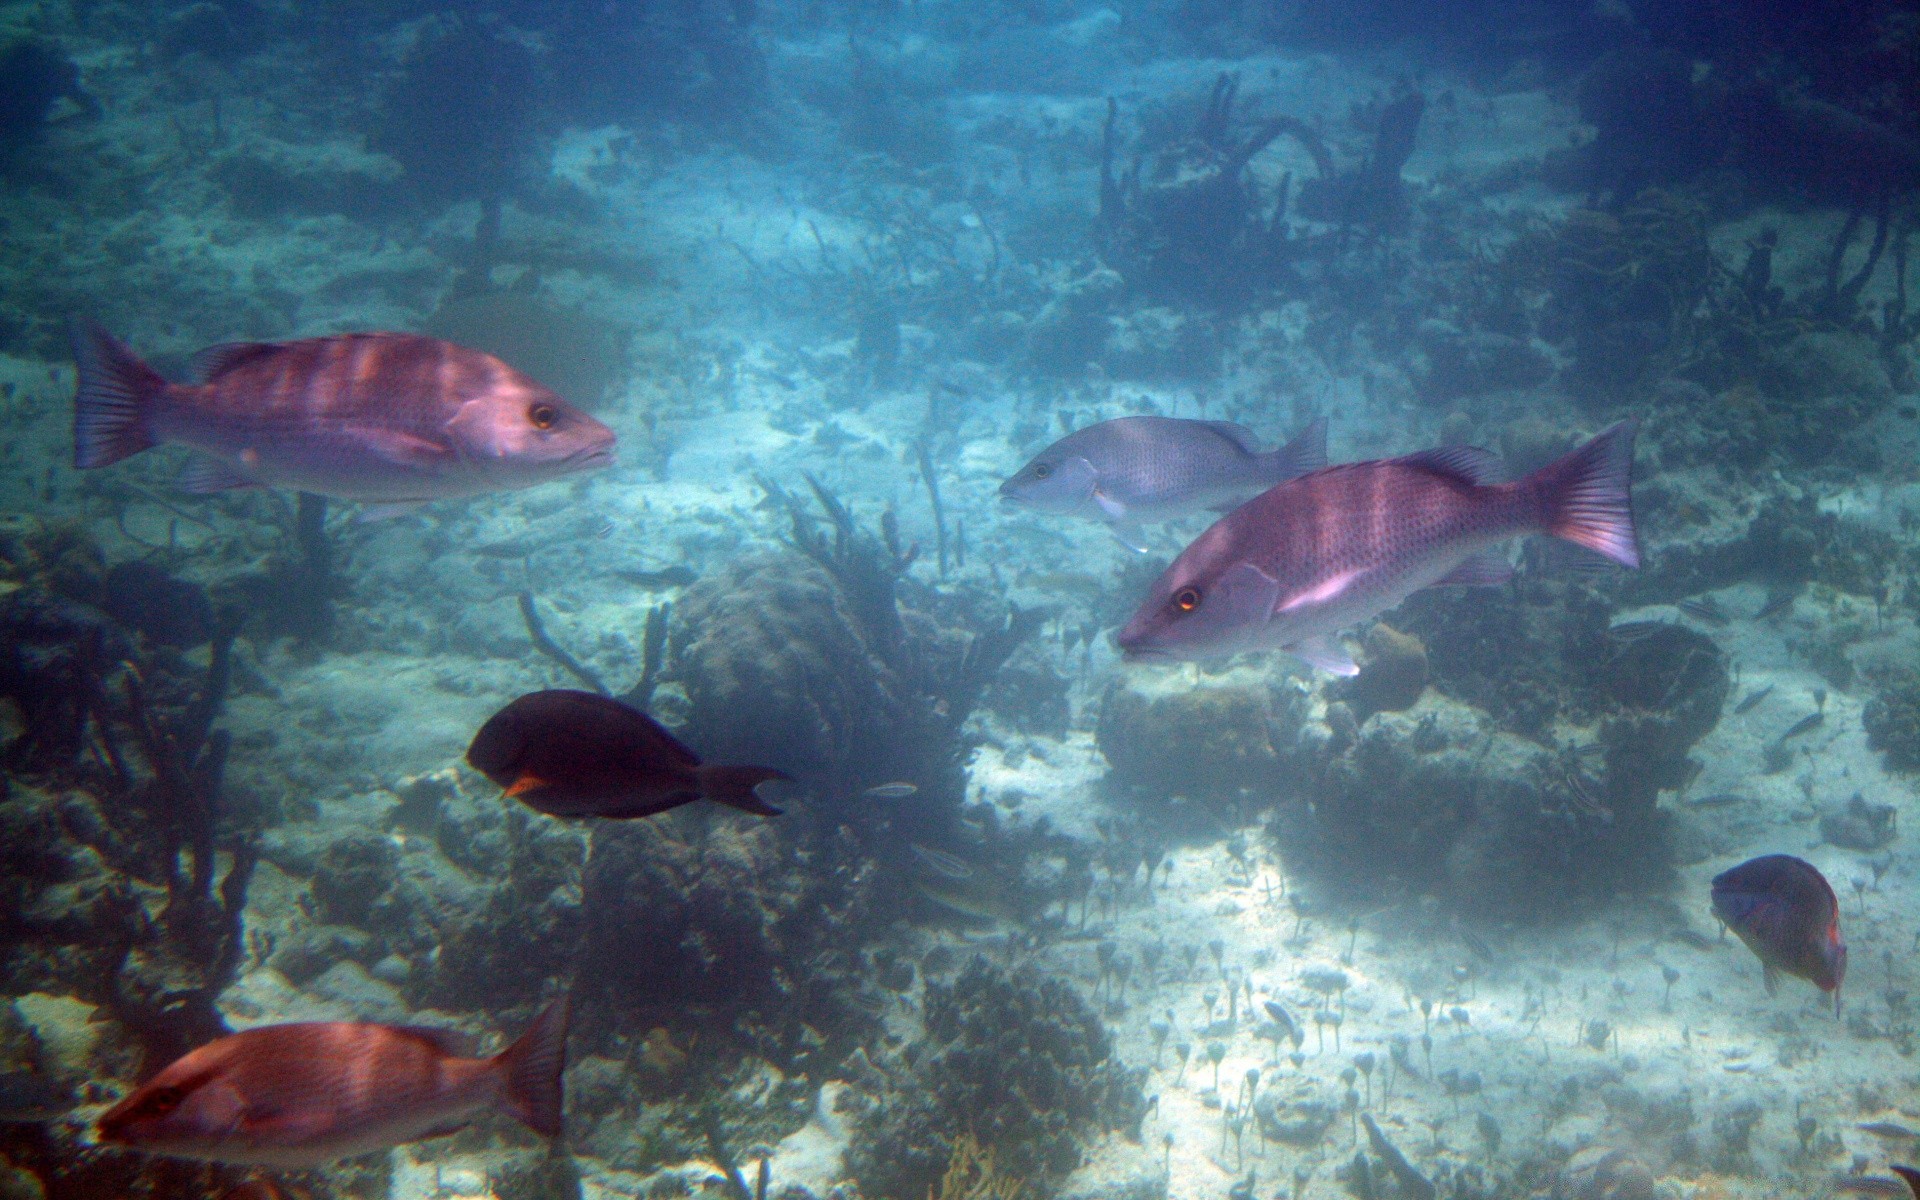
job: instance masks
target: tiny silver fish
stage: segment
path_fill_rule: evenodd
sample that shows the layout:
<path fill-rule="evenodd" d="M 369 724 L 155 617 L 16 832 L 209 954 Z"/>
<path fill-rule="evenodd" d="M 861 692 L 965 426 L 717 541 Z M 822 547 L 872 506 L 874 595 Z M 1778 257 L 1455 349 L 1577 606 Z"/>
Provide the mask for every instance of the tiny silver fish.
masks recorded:
<path fill-rule="evenodd" d="M 1624 643 L 1630 643 L 1642 640 L 1668 627 L 1668 623 L 1654 620 L 1640 620 L 1608 626 L 1607 635 L 1614 640 Z"/>
<path fill-rule="evenodd" d="M 1824 712 L 1815 712 L 1804 717 L 1790 727 L 1778 737 L 1777 742 L 1782 743 L 1806 733 L 1820 726 L 1824 721 Z"/>
<path fill-rule="evenodd" d="M 972 867 L 952 854 L 916 843 L 909 843 L 910 850 L 925 864 L 937 873 L 952 879 L 967 879 L 972 877 L 974 873 Z"/>
<path fill-rule="evenodd" d="M 998 489 L 1003 501 L 1044 511 L 1101 520 L 1130 549 L 1145 550 L 1140 525 L 1187 515 L 1315 471 L 1326 465 L 1326 422 L 1320 419 L 1282 449 L 1262 453 L 1249 430 L 1231 423 L 1150 416 L 1132 416 L 1097 423 L 1069 434 L 1038 454 Z"/>
<path fill-rule="evenodd" d="M 909 782 L 891 782 L 867 788 L 863 794 L 867 798 L 882 800 L 896 800 L 908 798 L 916 794 L 918 790 L 917 785 Z"/>
<path fill-rule="evenodd" d="M 1747 797 L 1734 793 L 1716 793 L 1709 795 L 1690 799 L 1686 801 L 1687 807 L 1700 808 L 1708 808 L 1725 807 L 1747 802 Z"/>
<path fill-rule="evenodd" d="M 1837 1176 L 1831 1185 L 1835 1191 L 1854 1195 L 1898 1198 L 1898 1200 L 1909 1200 L 1915 1194 L 1908 1182 L 1897 1178 L 1859 1174 Z"/>
<path fill-rule="evenodd" d="M 1730 619 L 1722 607 L 1710 597 L 1690 597 L 1678 601 L 1675 607 L 1685 614 L 1714 627 L 1722 627 L 1728 624 Z"/>
<path fill-rule="evenodd" d="M 1797 599 L 1798 593 L 1792 590 L 1773 593 L 1754 614 L 1754 620 L 1764 620 L 1791 609 Z"/>
<path fill-rule="evenodd" d="M 1268 1015 L 1280 1029 L 1285 1036 L 1297 1046 L 1304 1041 L 1304 1030 L 1299 1023 L 1283 1005 L 1276 1001 L 1268 1000 L 1262 1005 Z"/>

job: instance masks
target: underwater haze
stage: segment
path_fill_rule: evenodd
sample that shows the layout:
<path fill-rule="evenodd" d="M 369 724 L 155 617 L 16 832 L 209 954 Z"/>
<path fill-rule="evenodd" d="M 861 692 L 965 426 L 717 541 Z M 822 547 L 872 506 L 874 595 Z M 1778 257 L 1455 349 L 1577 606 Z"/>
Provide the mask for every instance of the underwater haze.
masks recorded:
<path fill-rule="evenodd" d="M 1411 4 L 1405 0 L 194 0 L 0 0 L 0 1199 L 15 1200 L 1752 1200 L 1920 1196 L 1920 302 L 1920 2 L 1893 0 Z"/>

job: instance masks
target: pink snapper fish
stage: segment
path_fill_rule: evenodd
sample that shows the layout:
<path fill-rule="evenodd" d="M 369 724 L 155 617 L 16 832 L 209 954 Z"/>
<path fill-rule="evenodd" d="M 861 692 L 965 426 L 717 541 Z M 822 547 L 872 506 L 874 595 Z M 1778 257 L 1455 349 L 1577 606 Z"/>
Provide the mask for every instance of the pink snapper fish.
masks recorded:
<path fill-rule="evenodd" d="M 1498 584 L 1512 575 L 1498 544 L 1518 536 L 1543 532 L 1587 548 L 1629 568 L 1640 563 L 1629 498 L 1633 422 L 1624 422 L 1518 481 L 1494 484 L 1495 456 L 1473 447 L 1448 447 L 1394 459 L 1334 466 L 1273 487 L 1217 521 L 1175 558 L 1117 638 L 1129 659 L 1197 659 L 1247 650 L 1280 648 L 1335 674 L 1352 675 L 1359 669 L 1336 636 L 1340 631 L 1392 608 L 1414 592 L 1430 586 Z"/>
<path fill-rule="evenodd" d="M 366 1023 L 322 1022 L 267 1025 L 227 1036 L 196 1048 L 166 1067 L 98 1120 L 98 1140 L 156 1154 L 236 1165 L 307 1169 L 416 1140 L 455 1132 L 488 1107 L 503 1109 L 546 1138 L 560 1135 L 568 1010 L 564 999 L 546 1008 L 517 1042 L 491 1058 L 466 1057 L 464 1036 L 451 1030 Z"/>
<path fill-rule="evenodd" d="M 78 377 L 75 412 L 75 467 L 101 468 L 162 443 L 180 444 L 199 452 L 180 478 L 183 489 L 202 493 L 256 486 L 284 487 L 379 506 L 374 517 L 434 500 L 524 488 L 611 464 L 616 436 L 608 427 L 491 355 L 429 337 L 394 333 L 350 334 L 280 343 L 218 345 L 198 356 L 199 383 L 172 384 L 98 326 L 78 322 L 73 331 Z"/>

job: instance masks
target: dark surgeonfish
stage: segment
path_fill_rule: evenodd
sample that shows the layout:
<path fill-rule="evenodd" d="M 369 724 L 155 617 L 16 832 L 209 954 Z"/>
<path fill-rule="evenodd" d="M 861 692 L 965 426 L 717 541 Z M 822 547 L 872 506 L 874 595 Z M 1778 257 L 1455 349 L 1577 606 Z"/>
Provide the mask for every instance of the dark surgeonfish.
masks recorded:
<path fill-rule="evenodd" d="M 468 763 L 506 790 L 506 794 L 543 813 L 563 817 L 639 818 L 653 815 L 705 798 L 757 815 L 774 816 L 781 811 L 759 799 L 754 788 L 767 781 L 791 778 L 772 768 L 705 764 L 646 713 L 606 696 L 580 690 L 554 689 L 523 695 L 492 716 L 476 734 L 467 752 Z"/>
<path fill-rule="evenodd" d="M 1282 449 L 1262 452 L 1248 429 L 1232 423 L 1149 416 L 1132 416 L 1101 422 L 1074 432 L 1045 449 L 999 487 L 1004 501 L 1045 511 L 1103 521 L 1129 549 L 1145 550 L 1140 524 L 1163 521 L 1197 512 L 1224 501 L 1237 499 L 1323 467 L 1327 462 L 1325 420 L 1318 420 Z"/>
<path fill-rule="evenodd" d="M 1780 973 L 1805 979 L 1834 996 L 1836 1011 L 1847 962 L 1847 948 L 1838 926 L 1839 904 L 1832 888 L 1820 871 L 1809 863 L 1792 855 L 1774 854 L 1748 860 L 1716 876 L 1712 882 L 1712 911 L 1762 961 L 1767 994 L 1776 994 Z"/>
<path fill-rule="evenodd" d="M 1430 586 L 1498 584 L 1512 575 L 1499 544 L 1522 535 L 1545 533 L 1584 547 L 1628 568 L 1639 564 L 1629 493 L 1634 424 L 1625 421 L 1515 483 L 1491 483 L 1496 462 L 1487 451 L 1455 446 L 1395 459 L 1334 466 L 1274 487 L 1219 520 L 1187 547 L 1160 577 L 1117 639 L 1130 659 L 1193 659 L 1278 647 L 1335 674 L 1354 675 L 1358 668 L 1336 637 L 1341 630 L 1392 608 L 1414 592 Z"/>
<path fill-rule="evenodd" d="M 463 1035 L 453 1030 L 365 1023 L 321 1022 L 261 1026 L 206 1043 L 169 1065 L 99 1118 L 98 1140 L 162 1155 L 237 1165 L 306 1169 L 458 1130 L 484 1109 L 501 1108 L 544 1137 L 555 1138 L 561 1131 L 568 1010 L 564 999 L 545 1009 L 518 1041 L 493 1058 L 470 1057 Z"/>
<path fill-rule="evenodd" d="M 102 329 L 78 322 L 72 331 L 78 374 L 75 416 L 75 467 L 102 468 L 162 443 L 180 444 L 199 452 L 181 476 L 181 487 L 196 493 L 267 485 L 382 506 L 375 516 L 429 501 L 523 488 L 611 464 L 616 436 L 606 426 L 492 356 L 433 338 L 395 333 L 350 334 L 274 344 L 231 344 L 202 352 L 197 384 L 170 383 Z"/>

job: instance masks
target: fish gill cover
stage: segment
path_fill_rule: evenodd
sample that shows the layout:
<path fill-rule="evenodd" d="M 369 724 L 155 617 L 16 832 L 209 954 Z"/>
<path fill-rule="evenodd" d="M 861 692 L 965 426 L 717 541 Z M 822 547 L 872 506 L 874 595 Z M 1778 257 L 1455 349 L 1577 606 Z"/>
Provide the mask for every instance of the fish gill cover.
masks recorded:
<path fill-rule="evenodd" d="M 203 0 L 175 5 L 0 4 L 0 1194 L 34 1197 L 544 1198 L 715 1195 L 741 1200 L 1770 1197 L 1899 1195 L 1917 1151 L 1914 776 L 1920 761 L 1920 300 L 1920 18 L 1906 1 L 1581 6 L 738 0 L 359 0 L 347 6 Z M 1063 504 L 1003 505 L 1001 486 L 1050 450 L 1136 427 L 1228 438 L 1225 458 L 1175 437 Z M 1150 597 L 1173 623 L 1239 591 L 1243 653 L 1172 665 L 1122 662 L 1115 636 Z M 1432 542 L 1439 493 L 1538 499 L 1414 568 L 1380 546 Z M 1223 541 L 1252 500 L 1263 554 L 1156 591 L 1168 564 Z M 1604 465 L 1556 509 L 1524 480 L 1618 426 Z M 1821 881 L 1817 906 L 1756 922 L 1783 855 Z M 1409 456 L 1438 492 L 1326 487 Z M 537 753 L 496 754 L 489 721 L 533 707 Z M 255 1029 L 245 1080 L 201 1071 Z M 344 1044 L 371 1092 L 334 1084 Z M 290 1111 L 327 1137 L 286 1149 Z"/>

